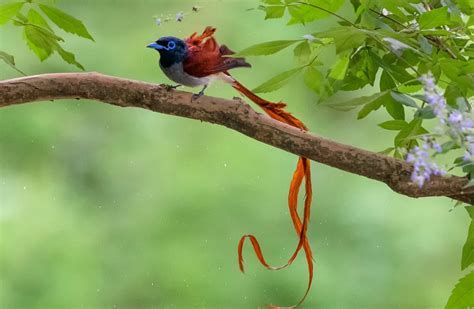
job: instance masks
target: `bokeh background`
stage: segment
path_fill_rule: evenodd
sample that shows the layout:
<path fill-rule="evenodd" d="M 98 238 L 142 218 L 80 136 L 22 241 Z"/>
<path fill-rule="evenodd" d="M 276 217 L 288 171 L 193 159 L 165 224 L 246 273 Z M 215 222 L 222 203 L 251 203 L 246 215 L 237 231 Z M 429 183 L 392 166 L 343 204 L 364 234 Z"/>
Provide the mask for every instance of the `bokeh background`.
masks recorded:
<path fill-rule="evenodd" d="M 286 260 L 297 243 L 286 206 L 287 190 L 296 161 L 295 156 L 263 144 L 223 127 L 132 108 L 122 109 L 91 101 L 45 102 L 2 108 L 0 112 L 0 308 L 264 308 L 267 303 L 290 305 L 300 298 L 306 288 L 307 274 L 303 256 L 291 267 L 281 272 L 267 272 L 259 266 L 249 245 L 245 251 L 247 271 L 244 276 L 238 271 L 236 249 L 238 240 L 245 232 L 258 235 L 269 261 L 277 265 Z M 438 308 L 444 306 L 452 288 L 460 276 L 460 256 L 468 225 L 468 216 L 462 208 L 449 212 L 455 203 L 445 198 L 412 199 L 393 192 L 385 185 L 313 162 L 315 199 L 309 232 L 316 260 L 315 282 L 304 308 Z M 217 39 L 237 50 L 265 41 L 294 38 L 336 24 L 331 18 L 309 26 L 284 26 L 284 20 L 264 21 L 261 10 L 247 10 L 258 7 L 258 0 L 194 1 L 63 0 L 57 5 L 83 21 L 95 39 L 95 43 L 60 32 L 66 39 L 65 48 L 74 52 L 87 70 L 155 83 L 168 82 L 157 65 L 158 54 L 144 46 L 164 34 L 184 37 L 209 25 L 218 27 Z M 377 152 L 389 146 L 394 134 L 375 127 L 384 117 L 375 112 L 363 121 L 355 121 L 355 112 L 337 112 L 316 104 L 317 97 L 308 91 L 298 79 L 266 98 L 289 102 L 289 110 L 302 119 L 316 134 Z M 0 49 L 15 55 L 18 66 L 28 74 L 76 71 L 55 55 L 41 64 L 23 42 L 19 28 L 9 25 L 0 28 Z M 295 65 L 291 49 L 273 56 L 248 58 L 254 68 L 235 70 L 233 75 L 252 88 L 272 76 Z M 158 27 L 152 17 L 180 12 L 189 13 L 181 23 L 167 22 Z M 215 83 L 206 94 L 230 98 L 237 94 L 228 85 Z M 17 73 L 0 62 L 0 79 L 15 78 Z M 201 7 L 198 13 L 190 14 L 193 4 Z M 340 13 L 351 16 L 348 8 Z M 333 57 L 330 49 L 324 57 Z"/>

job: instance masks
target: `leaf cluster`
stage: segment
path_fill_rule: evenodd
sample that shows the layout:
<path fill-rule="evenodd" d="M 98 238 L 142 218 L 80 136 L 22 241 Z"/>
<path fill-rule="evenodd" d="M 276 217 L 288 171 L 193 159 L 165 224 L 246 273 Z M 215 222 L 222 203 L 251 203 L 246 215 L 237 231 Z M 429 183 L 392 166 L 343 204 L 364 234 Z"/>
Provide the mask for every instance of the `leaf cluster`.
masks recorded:
<path fill-rule="evenodd" d="M 10 22 L 15 26 L 22 29 L 22 37 L 31 51 L 42 61 L 48 58 L 55 52 L 66 62 L 73 65 L 82 70 L 85 68 L 76 60 L 75 54 L 64 49 L 61 44 L 65 40 L 56 33 L 50 24 L 52 24 L 66 32 L 94 41 L 90 33 L 81 21 L 54 6 L 32 0 L 26 1 L 16 2 L 0 5 L 0 27 Z M 9 65 L 18 71 L 23 74 L 15 65 L 15 61 L 13 56 L 1 50 L 0 58 Z"/>
<path fill-rule="evenodd" d="M 470 100 L 474 93 L 474 56 L 473 33 L 474 19 L 472 15 L 474 4 L 471 0 L 426 1 L 416 0 L 403 1 L 383 0 L 351 0 L 349 4 L 341 0 L 332 1 L 318 0 L 263 0 L 259 8 L 264 11 L 266 19 L 288 18 L 287 25 L 302 24 L 310 31 L 303 38 L 260 43 L 244 50 L 238 55 L 247 56 L 260 56 L 273 54 L 291 46 L 297 63 L 296 68 L 280 73 L 254 89 L 258 92 L 275 91 L 300 74 L 306 87 L 317 95 L 317 102 L 339 110 L 358 109 L 357 119 L 364 119 L 376 110 L 384 111 L 389 118 L 378 126 L 383 129 L 394 131 L 393 145 L 382 152 L 401 158 L 402 154 L 396 150 L 401 147 L 410 148 L 418 144 L 419 137 L 430 132 L 423 126 L 425 121 L 434 118 L 433 112 L 421 94 L 422 86 L 418 78 L 428 72 L 432 73 L 451 107 L 457 109 L 466 108 L 470 111 Z M 376 93 L 341 102 L 327 103 L 327 99 L 341 93 L 361 90 L 370 86 Z M 317 21 L 328 17 L 334 18 L 336 25 L 328 30 L 318 31 Z M 329 50 L 335 52 L 334 63 L 323 63 L 318 60 L 319 53 Z M 445 150 L 457 149 L 457 145 L 446 144 Z M 346 17 L 338 12 L 344 10 Z"/>

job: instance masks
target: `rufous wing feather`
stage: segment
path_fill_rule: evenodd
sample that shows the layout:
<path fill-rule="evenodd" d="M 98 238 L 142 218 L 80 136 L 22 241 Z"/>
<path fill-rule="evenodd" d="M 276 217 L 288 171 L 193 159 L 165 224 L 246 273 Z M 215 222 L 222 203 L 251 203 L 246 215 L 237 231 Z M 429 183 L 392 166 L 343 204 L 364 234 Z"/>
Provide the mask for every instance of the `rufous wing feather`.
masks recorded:
<path fill-rule="evenodd" d="M 224 57 L 234 53 L 226 45 L 219 46 L 213 35 L 216 29 L 208 26 L 200 36 L 195 33 L 185 40 L 188 48 L 188 55 L 183 64 L 184 71 L 190 75 L 196 77 L 205 77 L 216 74 L 223 73 L 231 69 L 239 67 L 250 67 L 250 64 L 246 62 L 243 58 Z"/>

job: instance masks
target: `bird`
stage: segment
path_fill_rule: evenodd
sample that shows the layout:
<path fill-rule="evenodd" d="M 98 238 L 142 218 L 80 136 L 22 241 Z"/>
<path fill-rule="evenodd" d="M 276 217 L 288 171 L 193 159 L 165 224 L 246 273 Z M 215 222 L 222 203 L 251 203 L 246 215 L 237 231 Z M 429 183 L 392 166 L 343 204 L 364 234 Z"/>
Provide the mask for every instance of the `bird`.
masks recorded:
<path fill-rule="evenodd" d="M 225 45 L 219 45 L 214 37 L 217 28 L 207 26 L 201 34 L 194 33 L 187 38 L 183 39 L 171 36 L 164 36 L 146 46 L 158 51 L 160 55 L 159 66 L 164 73 L 169 79 L 177 84 L 168 88 L 175 88 L 182 85 L 190 87 L 196 87 L 201 86 L 202 88 L 197 94 L 193 95 L 193 100 L 198 100 L 203 94 L 209 84 L 215 80 L 221 80 L 230 85 L 261 108 L 267 115 L 276 120 L 305 131 L 308 130 L 304 123 L 290 113 L 285 110 L 286 104 L 281 102 L 275 103 L 261 98 L 230 75 L 229 70 L 237 68 L 248 68 L 252 66 L 242 57 L 228 57 L 235 53 Z M 311 288 L 313 277 L 313 257 L 307 235 L 312 199 L 312 190 L 310 166 L 310 160 L 304 157 L 299 157 L 296 169 L 293 174 L 288 195 L 288 204 L 290 216 L 299 240 L 297 246 L 292 255 L 284 265 L 278 266 L 272 266 L 268 264 L 264 256 L 257 238 L 251 234 L 243 235 L 238 244 L 238 260 L 240 271 L 244 273 L 243 247 L 246 240 L 250 240 L 257 257 L 261 264 L 269 270 L 276 270 L 284 268 L 292 264 L 302 248 L 304 250 L 308 269 L 308 284 L 304 295 L 292 308 L 299 306 L 303 303 Z M 305 195 L 302 221 L 298 210 L 298 196 L 303 180 L 305 184 Z M 271 305 L 270 308 L 284 308 Z"/>

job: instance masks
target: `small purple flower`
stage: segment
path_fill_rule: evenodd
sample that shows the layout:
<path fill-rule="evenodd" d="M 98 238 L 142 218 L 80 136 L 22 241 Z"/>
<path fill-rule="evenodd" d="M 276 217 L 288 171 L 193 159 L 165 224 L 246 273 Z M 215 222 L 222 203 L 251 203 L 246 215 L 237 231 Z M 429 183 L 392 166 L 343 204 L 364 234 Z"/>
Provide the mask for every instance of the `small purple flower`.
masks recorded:
<path fill-rule="evenodd" d="M 441 153 L 443 151 L 442 147 L 439 143 L 435 142 L 432 143 L 432 147 L 437 153 Z"/>
<path fill-rule="evenodd" d="M 439 118 L 442 123 L 444 123 L 444 119 L 447 111 L 447 104 L 445 98 L 437 92 L 435 83 L 433 75 L 429 71 L 429 73 L 423 75 L 418 79 L 424 84 L 425 100 L 433 109 L 434 114 Z"/>
<path fill-rule="evenodd" d="M 434 78 L 432 74 L 429 72 L 426 74 L 421 76 L 419 79 L 422 83 L 424 87 L 424 92 L 425 100 L 433 110 L 435 115 L 439 122 L 434 131 L 439 135 L 449 137 L 451 141 L 465 150 L 463 158 L 466 161 L 474 162 L 474 147 L 472 146 L 474 143 L 474 123 L 471 114 L 458 109 L 454 109 L 448 105 L 445 98 L 438 92 Z M 431 147 L 438 152 L 440 152 L 440 146 L 432 141 Z"/>
<path fill-rule="evenodd" d="M 411 176 L 411 181 L 417 184 L 421 188 L 427 180 L 429 180 L 432 175 L 444 175 L 445 171 L 438 167 L 436 163 L 432 161 L 428 151 L 428 149 L 431 149 L 429 142 L 424 141 L 421 147 L 415 146 L 410 151 L 406 156 L 406 162 L 413 164 L 413 172 Z"/>
<path fill-rule="evenodd" d="M 183 12 L 178 12 L 175 17 L 175 19 L 178 23 L 179 22 L 183 21 L 184 17 L 185 16 Z"/>
<path fill-rule="evenodd" d="M 463 156 L 464 161 L 469 162 L 474 162 L 474 143 L 470 142 L 469 142 L 466 150 Z"/>
<path fill-rule="evenodd" d="M 429 73 L 423 75 L 418 79 L 423 83 L 425 90 L 426 91 L 431 92 L 435 91 L 435 85 L 434 78 L 431 72 L 427 72 Z"/>
<path fill-rule="evenodd" d="M 451 112 L 448 118 L 449 122 L 452 124 L 456 124 L 461 123 L 462 119 L 463 121 L 463 116 L 461 112 L 457 110 L 453 110 L 455 111 Z"/>

